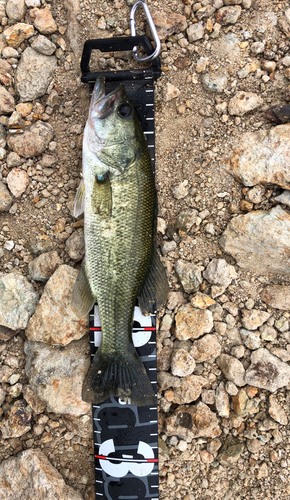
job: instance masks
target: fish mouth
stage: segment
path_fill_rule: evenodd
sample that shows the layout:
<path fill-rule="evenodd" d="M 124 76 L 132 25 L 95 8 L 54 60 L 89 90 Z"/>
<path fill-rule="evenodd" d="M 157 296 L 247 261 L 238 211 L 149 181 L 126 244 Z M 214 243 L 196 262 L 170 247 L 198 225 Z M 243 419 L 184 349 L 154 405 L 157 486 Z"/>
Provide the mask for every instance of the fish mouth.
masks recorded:
<path fill-rule="evenodd" d="M 102 119 L 109 115 L 114 109 L 115 102 L 121 94 L 124 86 L 120 85 L 106 96 L 105 91 L 105 81 L 104 77 L 98 77 L 93 91 L 92 98 L 92 104 L 95 117 L 99 119 Z"/>

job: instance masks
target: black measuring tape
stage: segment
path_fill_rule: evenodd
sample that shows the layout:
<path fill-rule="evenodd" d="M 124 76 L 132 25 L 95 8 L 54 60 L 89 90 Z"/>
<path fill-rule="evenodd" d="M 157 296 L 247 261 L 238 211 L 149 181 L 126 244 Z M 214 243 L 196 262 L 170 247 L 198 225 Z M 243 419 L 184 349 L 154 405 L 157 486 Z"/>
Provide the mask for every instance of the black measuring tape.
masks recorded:
<path fill-rule="evenodd" d="M 95 485 L 96 499 L 117 500 L 132 500 L 159 499 L 157 401 L 154 407 L 129 405 L 120 399 L 112 397 L 100 404 L 92 406 L 95 462 Z M 137 114 L 149 147 L 153 170 L 155 173 L 154 93 L 154 82 L 161 74 L 159 57 L 154 59 L 151 67 L 143 69 L 92 73 L 89 66 L 92 49 L 104 52 L 132 50 L 136 46 L 142 46 L 147 54 L 152 54 L 154 48 L 146 36 L 89 40 L 85 42 L 81 63 L 82 81 L 89 84 L 91 95 L 97 76 L 105 76 L 106 93 L 111 92 L 118 84 L 122 82 Z M 137 304 L 135 308 L 132 336 L 138 354 L 146 369 L 157 397 L 156 324 L 156 316 L 143 316 Z M 97 304 L 90 313 L 90 346 L 92 359 L 101 341 L 101 325 Z"/>

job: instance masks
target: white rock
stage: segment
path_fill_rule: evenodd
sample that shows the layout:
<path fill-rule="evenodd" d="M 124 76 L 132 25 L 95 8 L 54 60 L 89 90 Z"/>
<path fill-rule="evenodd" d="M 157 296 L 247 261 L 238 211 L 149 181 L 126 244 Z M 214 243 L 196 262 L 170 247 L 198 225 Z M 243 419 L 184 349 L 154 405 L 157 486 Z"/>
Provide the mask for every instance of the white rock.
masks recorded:
<path fill-rule="evenodd" d="M 228 110 L 230 115 L 241 116 L 259 107 L 263 104 L 263 99 L 259 95 L 254 93 L 248 92 L 239 91 L 229 102 Z"/>

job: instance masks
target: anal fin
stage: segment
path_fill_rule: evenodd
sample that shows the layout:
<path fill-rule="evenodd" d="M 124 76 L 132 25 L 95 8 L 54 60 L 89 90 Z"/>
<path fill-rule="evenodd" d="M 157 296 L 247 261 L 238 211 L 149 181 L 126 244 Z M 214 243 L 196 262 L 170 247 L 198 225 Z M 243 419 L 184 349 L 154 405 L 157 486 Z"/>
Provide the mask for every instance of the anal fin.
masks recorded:
<path fill-rule="evenodd" d="M 93 296 L 89 282 L 87 278 L 84 263 L 83 263 L 78 275 L 73 289 L 71 301 L 71 308 L 76 315 L 80 318 L 84 317 L 91 310 L 93 306 L 95 301 L 95 297 Z"/>
<path fill-rule="evenodd" d="M 158 309 L 166 302 L 169 290 L 165 269 L 155 248 L 154 252 L 153 259 L 148 275 L 141 291 L 138 298 L 139 304 L 142 314 L 146 315 L 147 314 L 154 313 L 155 309 Z"/>

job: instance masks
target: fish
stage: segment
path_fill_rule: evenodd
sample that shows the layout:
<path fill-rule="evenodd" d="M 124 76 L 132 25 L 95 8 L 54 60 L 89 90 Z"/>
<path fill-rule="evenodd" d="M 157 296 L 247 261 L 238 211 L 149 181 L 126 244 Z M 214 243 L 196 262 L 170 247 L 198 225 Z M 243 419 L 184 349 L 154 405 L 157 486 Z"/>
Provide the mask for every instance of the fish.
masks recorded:
<path fill-rule="evenodd" d="M 104 77 L 98 77 L 92 94 L 87 122 L 84 129 L 82 163 L 83 179 L 77 191 L 74 206 L 74 217 L 84 214 L 85 256 L 72 292 L 71 308 L 79 318 L 85 316 L 97 301 L 102 328 L 102 342 L 84 379 L 82 397 L 84 401 L 98 404 L 110 397 L 120 398 L 129 404 L 143 406 L 156 404 L 156 399 L 148 374 L 133 345 L 132 336 L 133 312 L 137 300 L 143 314 L 151 314 L 167 300 L 168 284 L 164 267 L 157 252 L 155 243 L 157 202 L 155 183 L 149 151 L 145 137 L 135 111 L 122 84 L 106 96 Z"/>

